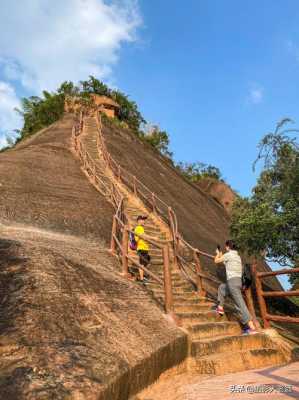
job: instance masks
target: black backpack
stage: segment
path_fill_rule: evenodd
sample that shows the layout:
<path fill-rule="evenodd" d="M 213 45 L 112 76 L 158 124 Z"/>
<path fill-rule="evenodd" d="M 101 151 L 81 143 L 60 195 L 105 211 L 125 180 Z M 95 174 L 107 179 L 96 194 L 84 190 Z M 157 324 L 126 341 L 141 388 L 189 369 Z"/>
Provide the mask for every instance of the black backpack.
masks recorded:
<path fill-rule="evenodd" d="M 243 269 L 242 278 L 242 285 L 243 289 L 247 289 L 252 285 L 252 281 L 251 266 L 250 264 L 245 264 Z"/>

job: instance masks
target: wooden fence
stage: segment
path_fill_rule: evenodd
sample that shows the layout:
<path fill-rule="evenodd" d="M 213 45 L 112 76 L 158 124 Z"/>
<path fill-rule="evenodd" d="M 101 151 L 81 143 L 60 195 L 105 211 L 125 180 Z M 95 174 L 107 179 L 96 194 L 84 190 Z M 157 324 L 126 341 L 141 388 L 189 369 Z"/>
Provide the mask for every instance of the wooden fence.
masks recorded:
<path fill-rule="evenodd" d="M 111 253 L 119 255 L 122 264 L 123 274 L 128 277 L 128 265 L 129 261 L 138 268 L 142 269 L 151 276 L 153 280 L 164 287 L 165 299 L 165 308 L 167 313 L 173 313 L 173 301 L 169 254 L 171 245 L 173 251 L 175 263 L 182 273 L 197 289 L 200 295 L 206 296 L 205 281 L 220 285 L 220 281 L 211 275 L 202 271 L 201 257 L 214 259 L 213 255 L 195 248 L 185 240 L 179 232 L 177 217 L 173 209 L 146 186 L 135 176 L 126 170 L 114 160 L 108 151 L 102 131 L 102 122 L 100 113 L 95 112 L 98 132 L 97 143 L 98 150 L 102 155 L 107 167 L 111 171 L 118 182 L 124 184 L 130 192 L 141 200 L 147 208 L 168 225 L 172 237 L 171 241 L 151 240 L 145 239 L 162 251 L 163 259 L 164 277 L 163 281 L 155 274 L 140 264 L 128 254 L 128 241 L 130 230 L 124 210 L 124 197 L 118 187 L 111 179 L 108 183 L 104 173 L 98 169 L 94 162 L 84 147 L 80 138 L 84 125 L 84 117 L 81 111 L 78 122 L 73 126 L 73 134 L 74 146 L 84 166 L 85 170 L 94 182 L 95 186 L 112 202 L 116 210 L 113 220 L 111 240 Z M 256 271 L 256 264 L 253 264 L 252 271 L 256 285 L 261 314 L 265 327 L 269 326 L 269 320 L 295 322 L 299 322 L 299 318 L 284 317 L 272 316 L 267 313 L 264 297 L 277 296 L 299 295 L 299 291 L 287 292 L 262 292 L 260 279 L 266 276 L 277 275 L 281 273 L 289 273 L 293 271 L 262 273 Z M 246 302 L 256 327 L 260 327 L 256 316 L 251 287 L 244 292 Z M 185 257 L 186 249 L 192 257 Z"/>

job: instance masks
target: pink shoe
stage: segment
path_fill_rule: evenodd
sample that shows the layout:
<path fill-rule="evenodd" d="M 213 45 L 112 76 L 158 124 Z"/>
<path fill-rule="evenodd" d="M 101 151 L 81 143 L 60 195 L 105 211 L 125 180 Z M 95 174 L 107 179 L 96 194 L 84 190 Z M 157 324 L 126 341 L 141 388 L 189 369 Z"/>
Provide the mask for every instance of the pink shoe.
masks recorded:
<path fill-rule="evenodd" d="M 216 309 L 216 311 L 219 315 L 223 316 L 224 314 L 224 310 L 222 306 L 218 305 Z"/>

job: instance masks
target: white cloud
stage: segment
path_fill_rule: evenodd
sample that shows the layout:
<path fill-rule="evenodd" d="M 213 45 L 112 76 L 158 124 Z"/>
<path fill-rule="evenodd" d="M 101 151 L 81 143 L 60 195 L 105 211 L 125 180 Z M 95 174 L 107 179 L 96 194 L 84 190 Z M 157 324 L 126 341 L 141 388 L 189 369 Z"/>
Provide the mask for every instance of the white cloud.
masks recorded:
<path fill-rule="evenodd" d="M 264 90 L 262 87 L 255 85 L 249 89 L 249 93 L 248 98 L 250 102 L 254 104 L 258 104 L 262 102 L 263 100 L 264 94 Z"/>
<path fill-rule="evenodd" d="M 63 80 L 71 80 L 75 83 L 92 75 L 104 80 L 113 81 L 112 70 L 118 60 L 120 47 L 125 42 L 132 42 L 136 40 L 137 29 L 142 23 L 137 0 L 62 0 L 1 0 L 0 53 L 0 72 L 7 82 L 1 82 L 0 117 L 0 133 L 17 127 L 16 121 L 17 115 L 11 110 L 19 103 L 12 83 L 17 87 L 22 87 L 31 94 L 40 94 L 41 90 L 55 90 Z"/>
<path fill-rule="evenodd" d="M 108 3 L 103 0 L 28 0 L 24 1 L 14 0 L 1 0 L 1 17 L 0 56 L 5 65 L 5 72 L 8 79 L 19 79 L 24 87 L 37 92 L 43 89 L 55 89 L 60 82 L 66 79 L 76 81 L 86 78 L 89 74 L 93 74 L 102 79 L 109 77 L 113 65 L 117 62 L 119 49 L 123 42 L 133 42 L 136 38 L 136 29 L 141 25 L 141 18 L 139 14 L 136 0 L 113 0 Z"/>
<path fill-rule="evenodd" d="M 19 106 L 19 101 L 15 92 L 14 88 L 9 84 L 0 80 L 0 148 L 6 145 L 6 135 L 12 135 L 13 130 L 20 128 L 21 124 L 21 119 L 14 109 Z"/>

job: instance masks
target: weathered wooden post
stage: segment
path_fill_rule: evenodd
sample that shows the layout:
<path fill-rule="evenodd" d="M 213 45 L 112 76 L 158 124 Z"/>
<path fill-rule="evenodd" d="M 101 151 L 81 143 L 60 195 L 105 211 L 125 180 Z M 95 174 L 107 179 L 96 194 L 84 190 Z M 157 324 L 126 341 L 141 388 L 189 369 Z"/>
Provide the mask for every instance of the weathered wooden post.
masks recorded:
<path fill-rule="evenodd" d="M 123 229 L 122 252 L 122 257 L 123 275 L 126 277 L 128 277 L 128 251 L 129 233 L 129 229 L 127 225 L 125 225 Z"/>
<path fill-rule="evenodd" d="M 137 180 L 135 175 L 133 178 L 133 188 L 134 194 L 137 198 L 138 195 L 137 186 Z"/>
<path fill-rule="evenodd" d="M 95 186 L 97 182 L 96 169 L 96 165 L 94 162 L 93 167 L 93 172 L 94 180 Z"/>
<path fill-rule="evenodd" d="M 115 240 L 115 238 L 117 230 L 117 223 L 116 216 L 114 216 L 113 219 L 112 229 L 111 240 L 110 250 L 113 255 L 115 254 L 116 245 Z"/>
<path fill-rule="evenodd" d="M 252 294 L 252 288 L 250 287 L 245 290 L 245 298 L 248 309 L 252 317 L 252 319 L 256 329 L 259 330 L 261 329 L 261 326 L 256 316 L 254 304 Z"/>
<path fill-rule="evenodd" d="M 157 213 L 156 204 L 156 198 L 154 193 L 151 194 L 152 200 L 152 211 L 155 213 Z"/>
<path fill-rule="evenodd" d="M 197 280 L 197 288 L 200 295 L 204 296 L 206 295 L 206 291 L 204 290 L 202 277 L 201 275 L 202 271 L 200 259 L 196 249 L 194 249 L 193 254 L 194 260 L 195 260 Z"/>
<path fill-rule="evenodd" d="M 164 245 L 162 250 L 163 254 L 163 258 L 164 278 L 164 283 L 165 301 L 165 305 L 166 313 L 168 314 L 172 314 L 173 310 L 173 303 L 172 284 L 171 273 L 170 269 L 170 265 L 169 248 L 167 243 L 166 245 Z"/>
<path fill-rule="evenodd" d="M 174 224 L 172 216 L 172 211 L 171 207 L 168 207 L 168 214 L 169 222 L 171 230 L 172 238 L 172 243 L 174 260 L 175 268 L 178 268 L 178 255 L 177 250 L 178 252 L 177 245 L 177 240 L 175 231 Z"/>
<path fill-rule="evenodd" d="M 257 269 L 257 265 L 255 262 L 252 267 L 252 272 L 254 276 L 258 302 L 259 304 L 261 316 L 263 320 L 263 322 L 264 328 L 268 328 L 270 327 L 270 323 L 268 319 L 267 318 L 267 308 L 265 300 L 263 296 L 263 292 L 261 280 L 259 276 L 258 275 Z"/>

